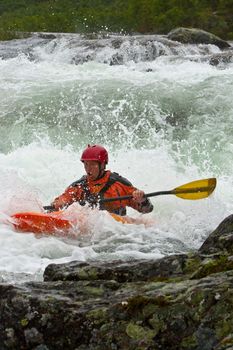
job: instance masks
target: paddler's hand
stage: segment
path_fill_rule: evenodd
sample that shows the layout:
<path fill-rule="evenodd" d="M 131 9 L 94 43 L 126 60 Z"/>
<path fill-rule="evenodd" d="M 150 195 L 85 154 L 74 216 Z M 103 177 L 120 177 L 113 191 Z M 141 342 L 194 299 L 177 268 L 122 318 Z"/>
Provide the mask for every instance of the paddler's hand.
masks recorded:
<path fill-rule="evenodd" d="M 153 206 L 152 204 L 145 195 L 146 194 L 142 191 L 140 190 L 136 190 L 132 193 L 133 199 L 137 204 L 137 210 L 142 213 L 148 213 L 152 211 L 153 210 Z"/>
<path fill-rule="evenodd" d="M 132 194 L 133 198 L 136 202 L 140 204 L 145 201 L 146 201 L 146 199 L 144 191 L 139 190 L 135 190 Z"/>

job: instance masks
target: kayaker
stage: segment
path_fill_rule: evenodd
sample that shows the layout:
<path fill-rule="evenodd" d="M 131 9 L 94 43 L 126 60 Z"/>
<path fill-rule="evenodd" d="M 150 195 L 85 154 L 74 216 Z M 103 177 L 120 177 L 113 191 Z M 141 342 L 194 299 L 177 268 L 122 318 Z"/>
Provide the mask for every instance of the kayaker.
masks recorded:
<path fill-rule="evenodd" d="M 108 164 L 108 153 L 106 149 L 99 145 L 89 145 L 83 152 L 81 156 L 81 161 L 83 162 L 86 175 L 73 183 L 65 190 L 65 192 L 55 199 L 52 203 L 53 210 L 59 210 L 67 207 L 76 201 L 82 205 L 88 204 L 94 206 L 98 203 L 98 199 L 104 198 L 124 196 L 125 195 L 131 195 L 134 197 L 129 200 L 120 200 L 108 203 L 99 204 L 99 209 L 120 215 L 126 215 L 126 206 L 131 207 L 142 213 L 148 213 L 153 210 L 153 206 L 149 199 L 144 197 L 145 193 L 142 191 L 134 187 L 128 180 L 116 173 L 106 169 L 106 165 Z"/>

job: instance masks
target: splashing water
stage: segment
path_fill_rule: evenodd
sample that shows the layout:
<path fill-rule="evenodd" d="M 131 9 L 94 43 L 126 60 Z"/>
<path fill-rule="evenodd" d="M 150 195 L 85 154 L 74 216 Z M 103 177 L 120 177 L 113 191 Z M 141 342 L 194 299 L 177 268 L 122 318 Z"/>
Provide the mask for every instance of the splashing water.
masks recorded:
<path fill-rule="evenodd" d="M 232 120 L 233 104 L 233 64 L 222 67 L 211 66 L 204 57 L 219 50 L 213 46 L 179 46 L 172 50 L 164 43 L 153 43 L 157 53 L 163 50 L 166 54 L 146 59 L 145 46 L 132 45 L 126 39 L 118 51 L 108 43 L 102 43 L 102 47 L 98 52 L 90 51 L 90 43 L 83 41 L 79 51 L 83 58 L 87 53 L 93 58 L 74 65 L 74 57 L 78 44 L 66 36 L 47 43 L 36 42 L 29 55 L 19 52 L 31 45 L 26 41 L 17 41 L 17 54 L 12 55 L 13 43 L 4 44 L 4 50 L 10 57 L 0 60 L 1 85 L 0 90 L 1 105 L 0 110 L 0 162 L 1 168 L 0 223 L 0 278 L 4 281 L 21 281 L 41 278 L 45 267 L 50 263 L 64 262 L 74 260 L 86 261 L 90 260 L 139 259 L 159 258 L 167 254 L 183 252 L 198 248 L 207 236 L 223 218 L 232 212 L 233 202 Z M 73 240 L 55 237 L 42 237 L 38 239 L 32 234 L 15 233 L 11 226 L 4 224 L 9 215 L 19 211 L 41 211 L 43 205 L 47 205 L 71 183 L 82 176 L 83 168 L 79 160 L 81 151 L 89 143 L 101 143 L 110 150 L 109 168 L 127 178 L 137 187 L 147 192 L 172 189 L 190 181 L 210 177 L 217 177 L 218 183 L 215 193 L 209 198 L 199 201 L 187 201 L 171 196 L 163 196 L 152 199 L 155 209 L 147 218 L 155 223 L 151 225 L 123 225 L 114 221 L 107 213 L 92 212 L 88 209 L 84 216 L 88 234 L 84 235 L 77 234 L 77 239 Z M 121 65 L 108 64 L 117 54 L 122 60 Z M 140 217 L 138 213 L 130 209 L 129 216 Z M 75 215 L 79 215 L 79 209 L 75 208 Z"/>

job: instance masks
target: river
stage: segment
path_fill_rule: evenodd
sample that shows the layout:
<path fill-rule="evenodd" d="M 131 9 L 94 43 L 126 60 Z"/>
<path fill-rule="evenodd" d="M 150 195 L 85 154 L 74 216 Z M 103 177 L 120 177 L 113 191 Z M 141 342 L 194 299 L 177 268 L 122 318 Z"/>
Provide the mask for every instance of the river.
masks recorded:
<path fill-rule="evenodd" d="M 159 258 L 169 254 L 191 251 L 198 248 L 213 229 L 233 210 L 233 125 L 232 121 L 233 107 L 233 64 L 214 66 L 209 64 L 208 57 L 221 51 L 214 45 L 180 45 L 173 47 L 164 38 L 160 41 L 153 38 L 145 47 L 137 38 L 117 37 L 119 43 L 112 46 L 111 41 L 101 39 L 93 45 L 78 36 L 61 35 L 50 40 L 36 37 L 8 42 L 0 42 L 0 101 L 0 185 L 0 280 L 6 282 L 19 282 L 42 279 L 44 268 L 51 263 L 61 263 L 73 260 L 87 261 L 94 260 L 104 261 Z M 31 234 L 16 233 L 6 222 L 11 214 L 20 211 L 41 211 L 43 205 L 47 205 L 71 183 L 81 177 L 84 172 L 79 156 L 88 143 L 100 143 L 108 149 L 110 155 L 109 168 L 127 178 L 137 187 L 147 192 L 169 190 L 188 182 L 203 178 L 216 177 L 218 183 L 214 194 L 206 199 L 195 201 L 183 200 L 174 196 L 153 197 L 154 211 L 144 216 L 146 225 L 124 225 L 116 222 L 104 212 L 99 213 L 86 208 L 73 207 L 74 216 L 84 211 L 83 225 L 87 228 L 85 234 L 81 234 L 77 226 L 77 240 L 43 236 L 39 238 Z M 130 209 L 129 216 L 140 217 L 138 213 Z"/>

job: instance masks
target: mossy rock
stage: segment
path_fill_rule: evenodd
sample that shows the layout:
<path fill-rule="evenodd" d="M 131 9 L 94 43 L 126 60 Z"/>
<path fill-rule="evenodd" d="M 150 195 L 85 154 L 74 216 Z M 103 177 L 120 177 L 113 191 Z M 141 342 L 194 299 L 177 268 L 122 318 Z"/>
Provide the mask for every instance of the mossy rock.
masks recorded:
<path fill-rule="evenodd" d="M 193 273 L 197 270 L 198 270 L 201 264 L 201 257 L 197 254 L 189 254 L 185 262 L 184 268 L 183 270 L 185 274 L 189 274 Z"/>
<path fill-rule="evenodd" d="M 174 29 L 172 31 L 168 33 L 168 37 L 169 39 L 178 41 L 182 43 L 188 44 L 212 44 L 217 46 L 222 49 L 229 48 L 230 44 L 213 34 L 200 29 L 194 28 L 185 28 L 182 27 Z"/>
<path fill-rule="evenodd" d="M 143 327 L 134 323 L 130 322 L 127 326 L 126 328 L 126 332 L 129 337 L 137 341 L 142 340 L 149 342 L 153 339 L 156 334 L 155 330 L 151 329 L 150 329 L 147 327 Z"/>
<path fill-rule="evenodd" d="M 191 278 L 194 279 L 199 279 L 205 277 L 214 273 L 217 273 L 226 271 L 233 270 L 233 257 L 230 257 L 223 255 L 215 259 L 208 259 L 207 261 L 203 261 L 201 265 L 197 271 L 193 274 Z"/>
<path fill-rule="evenodd" d="M 230 215 L 222 221 L 219 225 L 209 236 L 202 245 L 199 250 L 199 253 L 204 254 L 212 254 L 221 252 L 221 254 L 226 253 L 224 254 L 232 255 L 233 253 L 233 215 Z"/>

